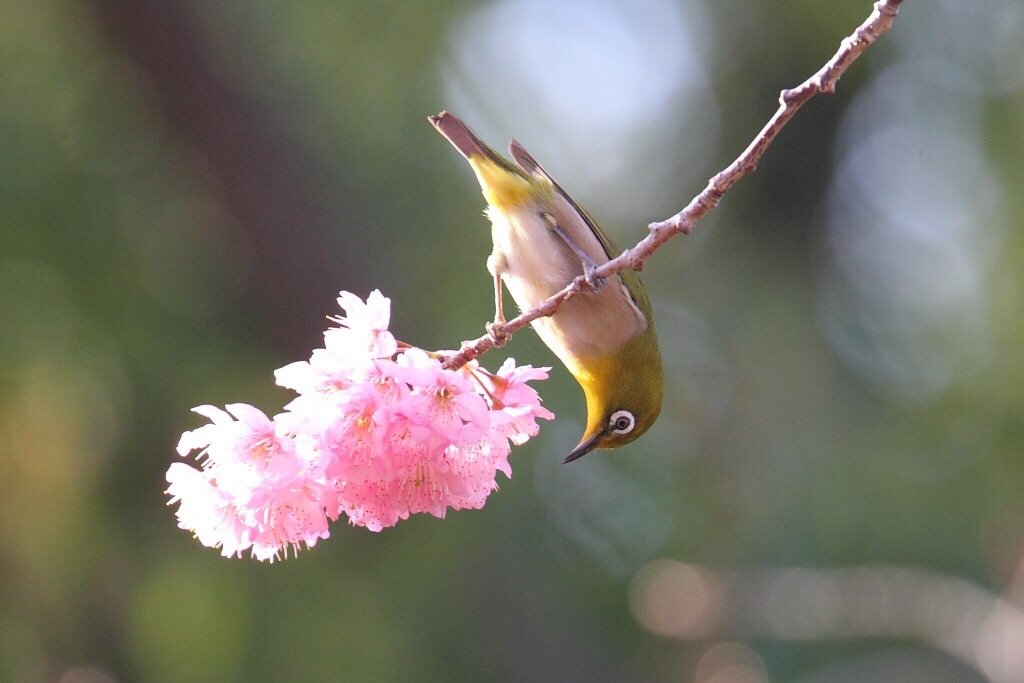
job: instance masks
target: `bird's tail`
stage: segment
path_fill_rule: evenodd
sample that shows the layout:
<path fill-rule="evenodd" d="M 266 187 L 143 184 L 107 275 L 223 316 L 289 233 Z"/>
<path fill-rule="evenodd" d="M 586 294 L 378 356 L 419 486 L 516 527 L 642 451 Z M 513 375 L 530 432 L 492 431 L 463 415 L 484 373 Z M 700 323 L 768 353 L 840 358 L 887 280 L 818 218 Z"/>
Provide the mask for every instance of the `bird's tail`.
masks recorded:
<path fill-rule="evenodd" d="M 467 160 L 471 160 L 475 156 L 488 159 L 500 168 L 515 175 L 524 176 L 522 170 L 500 155 L 487 145 L 460 119 L 456 115 L 443 110 L 440 114 L 427 117 L 431 123 Z"/>

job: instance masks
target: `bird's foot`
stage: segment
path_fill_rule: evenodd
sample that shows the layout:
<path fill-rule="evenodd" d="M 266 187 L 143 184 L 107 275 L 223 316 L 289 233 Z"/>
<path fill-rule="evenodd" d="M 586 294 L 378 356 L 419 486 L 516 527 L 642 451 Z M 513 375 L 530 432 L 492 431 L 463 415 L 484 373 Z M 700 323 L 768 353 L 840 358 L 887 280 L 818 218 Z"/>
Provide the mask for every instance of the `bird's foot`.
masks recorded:
<path fill-rule="evenodd" d="M 594 293 L 598 293 L 607 282 L 607 278 L 595 276 L 596 264 L 588 259 L 589 262 L 583 262 L 584 278 L 591 287 Z"/>
<path fill-rule="evenodd" d="M 507 329 L 505 321 L 499 320 L 485 325 L 485 329 L 493 344 L 497 348 L 504 346 L 511 337 L 511 333 Z"/>

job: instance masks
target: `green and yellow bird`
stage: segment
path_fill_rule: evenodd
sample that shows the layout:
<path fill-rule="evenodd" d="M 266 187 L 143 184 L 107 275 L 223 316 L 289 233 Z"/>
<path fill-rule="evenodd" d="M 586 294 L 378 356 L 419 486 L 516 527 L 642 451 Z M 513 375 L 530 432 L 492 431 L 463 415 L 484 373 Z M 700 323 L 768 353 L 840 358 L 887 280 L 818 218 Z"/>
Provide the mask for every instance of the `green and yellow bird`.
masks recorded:
<path fill-rule="evenodd" d="M 558 291 L 582 274 L 591 280 L 593 269 L 618 255 L 619 251 L 587 213 L 564 191 L 517 141 L 511 140 L 509 150 L 515 165 L 487 146 L 454 114 L 443 112 L 428 119 L 468 161 L 477 176 L 488 204 L 486 214 L 492 224 L 493 252 L 486 262 L 495 282 L 496 323 L 504 322 L 501 287 L 503 282 L 521 309 L 528 310 Z M 596 289 L 568 300 L 552 315 L 532 322 L 538 334 L 579 382 L 586 396 L 588 416 L 586 429 L 579 443 L 562 462 L 570 462 L 595 449 L 611 449 L 633 441 L 649 429 L 661 411 L 663 374 L 649 298 L 636 272 L 625 269 Z"/>

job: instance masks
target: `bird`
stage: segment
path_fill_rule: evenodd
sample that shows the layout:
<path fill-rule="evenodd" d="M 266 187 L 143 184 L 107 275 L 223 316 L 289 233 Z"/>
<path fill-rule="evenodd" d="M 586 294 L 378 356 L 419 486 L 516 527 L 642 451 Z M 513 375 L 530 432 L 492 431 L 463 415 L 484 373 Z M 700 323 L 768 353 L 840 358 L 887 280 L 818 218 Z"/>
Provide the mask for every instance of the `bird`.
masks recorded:
<path fill-rule="evenodd" d="M 551 316 L 538 318 L 532 324 L 537 333 L 579 383 L 586 399 L 587 423 L 578 445 L 562 461 L 569 463 L 596 449 L 612 449 L 636 440 L 653 425 L 661 410 L 664 378 L 649 296 L 635 271 L 623 269 L 605 280 L 594 277 L 594 269 L 621 253 L 604 231 L 565 191 L 519 142 L 512 138 L 508 149 L 514 164 L 486 145 L 462 120 L 448 111 L 428 118 L 435 128 L 461 153 L 475 173 L 488 206 L 484 212 L 491 223 L 493 250 L 486 263 L 495 284 L 495 322 L 486 327 L 496 342 L 503 343 L 503 285 L 522 310 L 529 310 L 582 275 L 595 287 L 564 302 Z"/>

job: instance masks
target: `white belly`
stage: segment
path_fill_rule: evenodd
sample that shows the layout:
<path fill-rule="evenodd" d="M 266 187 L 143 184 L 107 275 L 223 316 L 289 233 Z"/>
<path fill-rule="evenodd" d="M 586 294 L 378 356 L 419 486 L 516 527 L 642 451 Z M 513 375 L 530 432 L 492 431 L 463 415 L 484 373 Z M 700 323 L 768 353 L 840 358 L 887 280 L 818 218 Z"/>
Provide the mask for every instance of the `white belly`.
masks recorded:
<path fill-rule="evenodd" d="M 489 210 L 494 248 L 491 266 L 498 271 L 520 309 L 527 310 L 563 288 L 584 271 L 580 259 L 547 224 L 536 207 L 524 207 L 507 212 Z M 646 322 L 620 278 L 614 275 L 598 293 L 589 292 L 573 298 L 560 307 L 553 316 L 536 320 L 533 324 L 541 338 L 571 370 L 576 366 L 574 358 L 599 355 L 613 350 L 646 328 Z M 609 261 L 601 244 L 571 206 L 558 196 L 551 211 L 570 238 L 598 265 Z"/>

